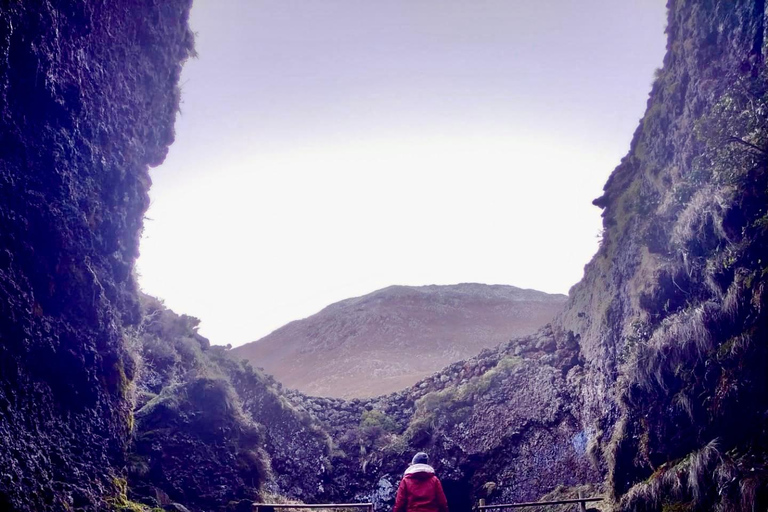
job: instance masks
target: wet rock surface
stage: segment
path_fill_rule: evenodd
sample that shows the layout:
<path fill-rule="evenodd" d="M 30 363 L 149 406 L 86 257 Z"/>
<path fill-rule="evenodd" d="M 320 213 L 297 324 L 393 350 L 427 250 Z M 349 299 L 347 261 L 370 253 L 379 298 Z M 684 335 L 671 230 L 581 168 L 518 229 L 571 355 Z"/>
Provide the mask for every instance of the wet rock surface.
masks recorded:
<path fill-rule="evenodd" d="M 172 506 L 169 501 L 181 503 L 194 510 L 217 510 L 224 504 L 243 500 L 258 501 L 261 482 L 267 478 L 268 467 L 260 450 L 261 436 L 257 426 L 241 419 L 234 391 L 225 379 L 197 378 L 173 391 L 159 396 L 139 410 L 136 415 L 136 433 L 130 456 L 130 496 L 150 506 Z"/>
<path fill-rule="evenodd" d="M 122 326 L 139 321 L 132 270 L 149 186 L 148 166 L 161 163 L 173 138 L 173 123 L 178 104 L 177 84 L 181 62 L 191 53 L 192 39 L 186 23 L 189 1 L 139 1 L 129 7 L 93 2 L 4 2 L 0 10 L 0 447 L 0 510 L 105 510 L 104 498 L 116 493 L 115 479 L 120 472 L 130 428 L 130 405 L 127 391 L 136 366 L 124 348 Z"/>

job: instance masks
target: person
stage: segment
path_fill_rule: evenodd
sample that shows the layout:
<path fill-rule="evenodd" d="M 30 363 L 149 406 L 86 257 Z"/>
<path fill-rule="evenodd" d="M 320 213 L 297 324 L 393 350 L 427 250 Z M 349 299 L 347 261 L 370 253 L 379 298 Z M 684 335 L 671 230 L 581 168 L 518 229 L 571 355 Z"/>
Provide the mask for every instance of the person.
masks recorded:
<path fill-rule="evenodd" d="M 401 481 L 398 488 L 393 512 L 448 512 L 448 504 L 440 481 L 436 475 L 433 467 L 429 465 L 428 455 L 422 451 L 414 456 Z"/>

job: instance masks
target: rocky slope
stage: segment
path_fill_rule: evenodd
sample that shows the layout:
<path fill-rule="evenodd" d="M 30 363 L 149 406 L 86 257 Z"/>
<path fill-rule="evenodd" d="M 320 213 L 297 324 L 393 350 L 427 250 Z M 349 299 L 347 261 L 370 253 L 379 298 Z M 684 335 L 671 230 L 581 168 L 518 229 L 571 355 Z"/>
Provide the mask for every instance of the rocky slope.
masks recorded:
<path fill-rule="evenodd" d="M 157 299 L 142 295 L 144 318 L 133 333 L 134 351 L 138 364 L 135 385 L 135 423 L 132 442 L 129 447 L 128 468 L 129 497 L 136 502 L 155 507 L 182 503 L 193 510 L 218 510 L 245 500 L 249 503 L 258 499 L 261 486 L 271 475 L 269 460 L 263 450 L 264 435 L 258 424 L 247 418 L 230 379 L 231 375 L 247 371 L 226 358 L 224 347 L 211 347 L 207 339 L 196 333 L 198 319 L 168 311 Z M 254 374 L 253 383 L 267 377 Z"/>
<path fill-rule="evenodd" d="M 312 488 L 302 489 L 303 497 L 311 499 L 346 499 L 371 500 L 382 510 L 392 505 L 395 490 L 408 459 L 416 450 L 427 450 L 432 455 L 454 510 L 469 510 L 475 499 L 485 496 L 505 501 L 533 500 L 562 485 L 598 484 L 602 478 L 591 457 L 588 434 L 582 430 L 576 390 L 581 366 L 576 340 L 567 334 L 546 328 L 535 335 L 513 340 L 493 349 L 487 349 L 475 358 L 455 363 L 406 390 L 383 397 L 348 400 L 305 396 L 295 392 L 287 392 L 287 398 L 298 411 L 305 413 L 331 435 L 334 445 L 332 473 L 327 476 L 322 495 Z M 264 424 L 269 431 L 272 423 L 267 420 Z"/>
<path fill-rule="evenodd" d="M 192 52 L 192 36 L 186 24 L 190 0 L 138 1 L 129 5 L 98 2 L 3 2 L 0 8 L 0 509 L 21 511 L 106 510 L 124 502 L 122 468 L 131 426 L 130 384 L 136 366 L 125 348 L 123 327 L 140 320 L 132 271 L 144 212 L 148 204 L 148 166 L 161 163 L 173 138 L 173 124 L 179 100 L 178 83 L 181 64 Z"/>
<path fill-rule="evenodd" d="M 251 504 L 268 496 L 275 500 L 285 496 L 300 498 L 324 496 L 323 491 L 331 466 L 332 441 L 317 421 L 291 403 L 275 380 L 244 361 L 236 362 L 224 347 L 214 346 L 197 333 L 198 319 L 170 311 L 157 299 L 142 294 L 143 319 L 130 333 L 132 352 L 137 362 L 136 378 L 131 387 L 134 395 L 135 423 L 127 455 L 127 496 L 135 507 L 163 507 L 168 510 L 215 511 L 252 511 Z"/>
<path fill-rule="evenodd" d="M 484 348 L 493 347 L 514 337 L 530 334 L 553 318 L 563 307 L 567 297 L 501 285 L 462 284 L 450 286 L 394 286 L 360 297 L 339 302 L 308 318 L 290 323 L 258 341 L 234 349 L 233 354 L 247 359 L 255 366 L 262 367 L 285 385 L 311 395 L 341 397 L 360 397 L 381 395 L 403 389 L 455 361 L 471 357 Z"/>

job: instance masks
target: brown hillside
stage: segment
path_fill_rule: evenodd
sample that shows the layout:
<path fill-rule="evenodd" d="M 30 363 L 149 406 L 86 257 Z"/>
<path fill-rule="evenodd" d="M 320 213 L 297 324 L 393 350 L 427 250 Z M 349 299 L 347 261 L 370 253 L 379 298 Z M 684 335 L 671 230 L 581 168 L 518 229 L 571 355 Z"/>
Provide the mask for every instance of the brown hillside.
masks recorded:
<path fill-rule="evenodd" d="M 563 307 L 567 297 L 501 285 L 462 284 L 449 286 L 392 286 L 361 297 L 345 300 L 327 307 L 311 317 L 290 323 L 258 341 L 236 348 L 235 354 L 266 370 L 287 386 L 317 396 L 352 397 L 375 396 L 405 388 L 456 360 L 464 359 L 510 338 L 531 333 L 552 319 Z"/>

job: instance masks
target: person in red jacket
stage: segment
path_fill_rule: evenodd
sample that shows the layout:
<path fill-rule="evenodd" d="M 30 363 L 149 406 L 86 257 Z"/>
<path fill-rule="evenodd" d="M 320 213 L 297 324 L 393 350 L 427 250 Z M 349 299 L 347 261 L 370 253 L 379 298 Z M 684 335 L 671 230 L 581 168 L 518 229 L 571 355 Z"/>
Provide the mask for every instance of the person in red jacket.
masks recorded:
<path fill-rule="evenodd" d="M 434 470 L 428 463 L 428 454 L 420 452 L 414 456 L 399 485 L 397 493 L 393 512 L 448 512 L 448 504 L 440 481 L 436 475 Z"/>

